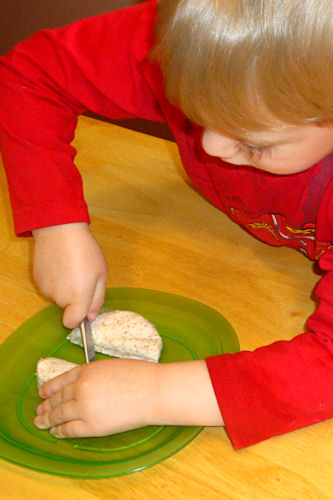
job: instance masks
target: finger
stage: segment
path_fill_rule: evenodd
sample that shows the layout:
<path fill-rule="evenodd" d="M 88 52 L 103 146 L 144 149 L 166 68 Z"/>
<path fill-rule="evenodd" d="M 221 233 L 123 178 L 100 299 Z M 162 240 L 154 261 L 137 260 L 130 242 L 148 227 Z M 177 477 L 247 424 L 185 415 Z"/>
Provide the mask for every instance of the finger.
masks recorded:
<path fill-rule="evenodd" d="M 74 420 L 57 426 L 53 426 L 50 431 L 53 436 L 57 438 L 78 438 L 91 437 L 91 430 L 89 433 L 89 429 L 86 423 L 82 420 Z"/>
<path fill-rule="evenodd" d="M 107 276 L 104 277 L 106 278 L 101 278 L 97 281 L 93 297 L 89 306 L 87 317 L 89 321 L 94 321 L 96 318 L 98 313 L 104 302 L 105 296 L 105 292 Z"/>
<path fill-rule="evenodd" d="M 78 419 L 79 415 L 78 407 L 77 402 L 72 400 L 68 402 L 61 404 L 54 409 L 49 412 L 37 416 L 34 420 L 34 424 L 40 429 L 45 429 L 65 423 L 74 420 Z"/>
<path fill-rule="evenodd" d="M 47 382 L 41 386 L 38 393 L 41 398 L 50 398 L 54 394 L 61 390 L 65 385 L 71 384 L 75 382 L 79 376 L 81 369 L 82 371 L 82 366 L 77 366 L 58 376 Z"/>
<path fill-rule="evenodd" d="M 48 412 L 55 408 L 61 404 L 74 399 L 74 393 L 75 383 L 69 384 L 63 387 L 60 391 L 56 392 L 53 396 L 47 399 L 37 406 L 36 410 L 36 414 L 40 415 Z"/>
<path fill-rule="evenodd" d="M 88 299 L 84 301 L 79 302 L 70 304 L 65 307 L 63 317 L 63 323 L 65 327 L 72 329 L 78 326 L 80 321 L 87 316 L 91 298 L 89 296 Z"/>

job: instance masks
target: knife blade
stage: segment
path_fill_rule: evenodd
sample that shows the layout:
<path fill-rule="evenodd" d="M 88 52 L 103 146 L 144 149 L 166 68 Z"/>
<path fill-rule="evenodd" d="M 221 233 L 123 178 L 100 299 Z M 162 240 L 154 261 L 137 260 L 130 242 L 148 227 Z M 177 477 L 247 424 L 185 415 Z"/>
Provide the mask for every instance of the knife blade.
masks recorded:
<path fill-rule="evenodd" d="M 82 340 L 85 355 L 86 363 L 91 363 L 89 362 L 95 361 L 95 356 L 94 343 L 91 331 L 90 323 L 87 318 L 84 318 L 79 324 Z"/>

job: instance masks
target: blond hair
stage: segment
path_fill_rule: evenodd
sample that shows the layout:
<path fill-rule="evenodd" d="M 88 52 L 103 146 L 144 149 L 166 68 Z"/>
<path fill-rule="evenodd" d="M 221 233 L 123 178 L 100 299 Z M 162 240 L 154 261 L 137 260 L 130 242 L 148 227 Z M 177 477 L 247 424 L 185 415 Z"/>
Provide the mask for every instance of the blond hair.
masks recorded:
<path fill-rule="evenodd" d="M 174 104 L 180 107 L 189 119 L 204 126 L 235 136 L 241 133 L 274 129 L 277 121 L 293 124 L 323 123 L 333 119 L 333 0 L 159 0 L 158 21 L 156 32 L 157 44 L 151 56 L 160 63 L 165 79 L 167 97 Z"/>

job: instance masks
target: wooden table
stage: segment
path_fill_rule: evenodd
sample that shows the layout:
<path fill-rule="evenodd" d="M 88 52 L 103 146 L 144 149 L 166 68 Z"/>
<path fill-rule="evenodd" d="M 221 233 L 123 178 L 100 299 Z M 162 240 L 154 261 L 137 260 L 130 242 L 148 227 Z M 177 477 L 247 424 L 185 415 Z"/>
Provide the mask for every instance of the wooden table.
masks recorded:
<path fill-rule="evenodd" d="M 296 252 L 285 248 L 274 248 L 255 240 L 202 198 L 191 186 L 183 172 L 176 145 L 171 142 L 128 130 L 86 117 L 81 117 L 74 142 L 78 152 L 76 162 L 82 174 L 92 220 L 91 228 L 104 250 L 110 271 L 108 286 L 136 286 L 173 292 L 205 302 L 225 315 L 237 330 L 242 349 L 252 349 L 281 338 L 288 339 L 301 332 L 306 319 L 314 309 L 310 294 L 318 278 L 313 272 L 311 262 Z M 69 479 L 36 472 L 0 460 L 0 498 L 44 500 L 143 499 L 246 499 L 321 500 L 333 498 L 333 420 L 272 439 L 240 451 L 234 451 L 223 428 L 207 428 L 183 450 L 154 467 L 123 477 L 98 480 Z M 31 269 L 32 243 L 31 239 L 18 239 L 14 236 L 4 172 L 1 170 L 0 233 L 1 255 L 0 295 L 1 299 L 0 342 L 33 314 L 48 305 L 48 301 L 39 295 L 33 283 Z"/>

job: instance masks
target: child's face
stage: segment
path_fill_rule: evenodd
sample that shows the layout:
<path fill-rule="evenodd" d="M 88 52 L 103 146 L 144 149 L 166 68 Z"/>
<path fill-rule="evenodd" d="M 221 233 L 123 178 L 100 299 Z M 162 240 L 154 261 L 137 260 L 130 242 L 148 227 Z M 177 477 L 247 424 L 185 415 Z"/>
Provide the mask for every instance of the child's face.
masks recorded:
<path fill-rule="evenodd" d="M 284 124 L 273 131 L 254 133 L 244 141 L 234 139 L 206 129 L 203 134 L 202 143 L 204 149 L 209 155 L 218 157 L 225 161 L 235 165 L 250 165 L 254 167 L 274 174 L 283 175 L 291 174 L 303 171 L 315 164 L 330 153 L 333 149 L 333 125 L 322 126 L 312 125 L 294 125 Z"/>

